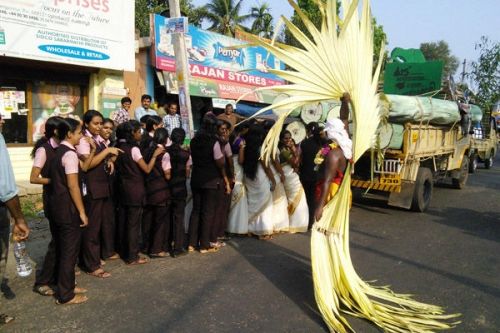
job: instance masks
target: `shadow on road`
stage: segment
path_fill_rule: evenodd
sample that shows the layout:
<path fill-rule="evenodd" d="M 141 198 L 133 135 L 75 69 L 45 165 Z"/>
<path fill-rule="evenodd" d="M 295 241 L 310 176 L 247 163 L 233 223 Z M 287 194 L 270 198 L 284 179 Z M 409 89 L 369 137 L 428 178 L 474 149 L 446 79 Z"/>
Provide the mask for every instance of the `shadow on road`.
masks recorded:
<path fill-rule="evenodd" d="M 460 229 L 464 231 L 467 234 L 487 240 L 498 242 L 500 242 L 500 213 L 491 211 L 485 212 L 480 212 L 476 210 L 456 207 L 447 207 L 449 208 L 438 210 L 430 209 L 425 213 L 438 217 L 438 219 L 434 219 L 433 222 Z"/>
<path fill-rule="evenodd" d="M 441 269 L 436 268 L 405 258 L 401 257 L 382 251 L 369 247 L 358 244 L 351 241 L 350 245 L 352 248 L 361 250 L 366 251 L 373 254 L 374 253 L 378 255 L 395 261 L 396 262 L 402 262 L 406 264 L 411 265 L 419 269 L 424 270 L 440 275 L 444 277 L 480 291 L 488 294 L 496 298 L 500 298 L 500 289 L 496 288 L 492 286 L 486 285 L 476 280 L 445 271 Z"/>
<path fill-rule="evenodd" d="M 237 246 L 227 243 L 254 267 L 285 295 L 290 299 L 312 320 L 323 327 L 325 331 L 329 331 L 327 327 L 324 323 L 320 314 L 317 310 L 314 295 L 310 259 L 277 244 L 275 240 L 270 241 L 260 241 L 259 246 L 253 246 L 250 242 L 241 243 Z M 309 234 L 304 234 L 299 236 L 309 237 Z"/>

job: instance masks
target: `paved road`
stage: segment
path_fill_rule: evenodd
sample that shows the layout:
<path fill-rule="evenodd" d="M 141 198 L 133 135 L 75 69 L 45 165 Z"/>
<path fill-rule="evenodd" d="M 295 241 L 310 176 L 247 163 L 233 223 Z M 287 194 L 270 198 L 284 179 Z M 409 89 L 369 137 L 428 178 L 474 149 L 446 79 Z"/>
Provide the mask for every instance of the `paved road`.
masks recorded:
<path fill-rule="evenodd" d="M 18 320 L 1 329 L 7 332 L 35 331 L 50 332 L 275 332 L 328 332 L 315 306 L 310 269 L 309 234 L 277 236 L 274 241 L 262 241 L 246 238 L 235 238 L 219 253 L 205 255 L 195 254 L 176 259 L 161 259 L 144 266 L 127 267 L 119 262 L 109 262 L 107 266 L 114 276 L 110 279 L 100 280 L 84 275 L 78 278 L 79 285 L 88 288 L 90 301 L 83 305 L 66 307 L 56 306 L 53 299 L 41 297 L 30 291 L 34 277 L 25 279 L 15 278 L 9 283 L 17 298 L 9 301 L 1 299 L 0 310 L 16 316 Z M 456 190 L 444 186 L 435 188 L 433 200 L 429 211 L 421 214 L 387 207 L 383 201 L 372 199 L 355 202 L 351 217 L 351 254 L 358 273 L 366 280 L 377 280 L 379 284 L 392 286 L 394 291 L 415 294 L 417 299 L 446 307 L 450 313 L 462 313 L 462 323 L 452 332 L 500 332 L 500 204 L 500 162 L 497 158 L 495 167 L 490 170 L 480 169 L 470 177 L 466 190 Z M 33 222 L 37 230 L 30 244 L 32 257 L 39 262 L 47 242 L 46 224 Z M 348 317 L 357 332 L 380 332 L 377 328 L 367 322 Z"/>

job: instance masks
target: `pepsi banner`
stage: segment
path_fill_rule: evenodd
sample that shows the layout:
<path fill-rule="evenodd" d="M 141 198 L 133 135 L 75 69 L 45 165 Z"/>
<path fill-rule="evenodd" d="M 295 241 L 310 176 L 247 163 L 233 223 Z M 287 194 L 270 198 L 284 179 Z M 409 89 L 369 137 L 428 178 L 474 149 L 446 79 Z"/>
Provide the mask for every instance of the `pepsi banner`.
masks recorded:
<path fill-rule="evenodd" d="M 186 41 L 186 50 L 189 61 L 190 75 L 197 83 L 204 82 L 212 89 L 205 89 L 206 94 L 200 89 L 199 95 L 210 97 L 217 97 L 234 99 L 245 93 L 253 90 L 258 87 L 263 87 L 284 84 L 284 80 L 269 72 L 269 69 L 284 69 L 284 65 L 261 47 L 234 48 L 234 46 L 247 44 L 247 43 L 230 37 L 211 32 L 189 25 L 189 32 L 185 35 Z M 153 23 L 155 55 L 154 63 L 157 69 L 169 72 L 175 72 L 175 58 L 172 34 L 168 30 L 168 19 L 159 15 L 154 15 Z M 258 97 L 254 94 L 246 100 L 260 101 Z"/>

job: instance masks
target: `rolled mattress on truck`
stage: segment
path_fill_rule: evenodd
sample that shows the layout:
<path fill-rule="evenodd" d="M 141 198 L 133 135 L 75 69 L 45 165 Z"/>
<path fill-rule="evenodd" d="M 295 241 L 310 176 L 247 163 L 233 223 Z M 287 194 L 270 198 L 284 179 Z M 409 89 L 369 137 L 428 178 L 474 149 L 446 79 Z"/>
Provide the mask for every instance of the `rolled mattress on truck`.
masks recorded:
<path fill-rule="evenodd" d="M 461 121 L 460 112 L 457 103 L 453 101 L 449 101 L 427 97 L 394 95 L 387 94 L 386 96 L 389 102 L 389 112 L 388 119 L 390 123 L 403 124 L 408 122 L 413 123 L 422 123 L 440 126 L 450 126 Z"/>
<path fill-rule="evenodd" d="M 379 148 L 384 149 L 401 149 L 403 144 L 404 126 L 400 124 L 389 123 L 380 125 L 377 131 L 379 146 Z"/>

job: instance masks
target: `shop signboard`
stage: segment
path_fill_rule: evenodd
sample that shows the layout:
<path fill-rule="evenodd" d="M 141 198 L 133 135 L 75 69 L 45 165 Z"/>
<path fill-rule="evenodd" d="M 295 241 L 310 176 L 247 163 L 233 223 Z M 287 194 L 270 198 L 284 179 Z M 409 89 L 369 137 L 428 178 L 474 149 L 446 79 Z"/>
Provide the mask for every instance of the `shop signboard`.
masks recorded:
<path fill-rule="evenodd" d="M 386 66 L 384 76 L 384 93 L 388 94 L 407 95 L 419 95 L 435 91 L 441 89 L 441 81 L 443 69 L 443 61 L 430 61 L 432 62 L 414 63 L 402 63 L 398 62 L 388 63 Z"/>
<path fill-rule="evenodd" d="M 135 71 L 134 34 L 134 1 L 98 0 L 83 0 L 79 1 L 61 0 L 42 1 L 36 0 L 10 0 L 0 2 L 0 53 L 5 56 L 79 65 L 92 67 L 131 71 Z"/>
<path fill-rule="evenodd" d="M 191 95 L 237 99 L 246 93 L 250 94 L 242 99 L 261 102 L 258 92 L 252 92 L 257 88 L 285 84 L 284 80 L 269 72 L 269 69 L 284 69 L 284 64 L 261 47 L 255 47 L 235 48 L 235 46 L 247 44 L 246 42 L 222 35 L 200 29 L 189 24 L 189 30 L 185 37 L 190 73 L 190 91 Z M 168 72 L 175 72 L 175 58 L 172 34 L 168 32 L 168 19 L 158 15 L 154 15 L 154 61 L 156 68 Z"/>

